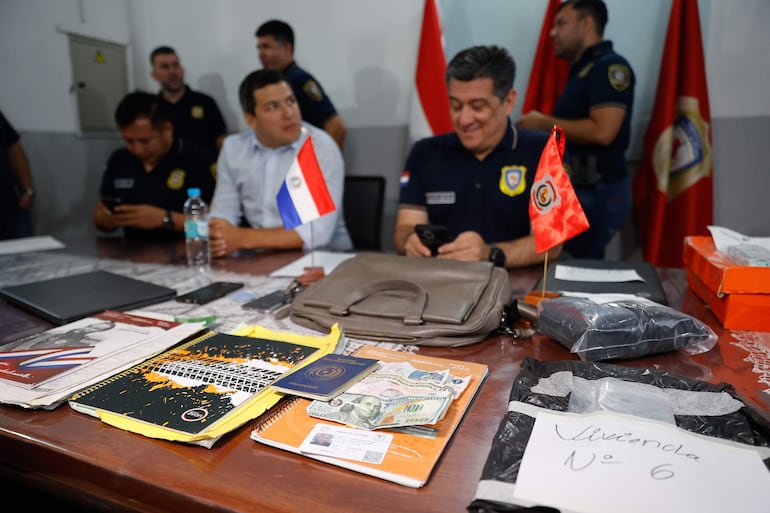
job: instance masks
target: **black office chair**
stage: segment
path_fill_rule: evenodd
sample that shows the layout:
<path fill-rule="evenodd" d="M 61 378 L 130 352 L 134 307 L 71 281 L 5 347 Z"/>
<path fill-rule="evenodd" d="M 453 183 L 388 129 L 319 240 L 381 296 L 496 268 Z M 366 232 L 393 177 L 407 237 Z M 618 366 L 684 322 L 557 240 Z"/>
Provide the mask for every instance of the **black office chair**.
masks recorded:
<path fill-rule="evenodd" d="M 381 250 L 381 233 L 386 180 L 383 176 L 372 176 L 352 175 L 345 178 L 343 206 L 345 221 L 355 249 L 377 251 Z"/>

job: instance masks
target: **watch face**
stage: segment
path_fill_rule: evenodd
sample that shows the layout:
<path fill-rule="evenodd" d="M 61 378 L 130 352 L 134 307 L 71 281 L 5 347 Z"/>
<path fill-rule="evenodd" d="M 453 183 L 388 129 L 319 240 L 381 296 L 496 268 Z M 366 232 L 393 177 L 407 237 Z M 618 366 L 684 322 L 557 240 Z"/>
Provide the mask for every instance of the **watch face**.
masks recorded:
<path fill-rule="evenodd" d="M 505 264 L 505 253 L 499 247 L 493 246 L 491 250 L 490 257 L 490 261 L 496 266 L 503 267 Z"/>

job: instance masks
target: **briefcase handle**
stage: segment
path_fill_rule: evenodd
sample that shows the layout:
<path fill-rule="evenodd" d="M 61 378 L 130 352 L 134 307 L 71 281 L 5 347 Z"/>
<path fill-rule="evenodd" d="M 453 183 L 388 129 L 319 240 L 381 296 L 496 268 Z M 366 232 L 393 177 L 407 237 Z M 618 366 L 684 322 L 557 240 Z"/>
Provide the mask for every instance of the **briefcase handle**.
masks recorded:
<path fill-rule="evenodd" d="M 403 318 L 403 324 L 410 326 L 415 326 L 423 324 L 422 316 L 427 302 L 427 293 L 423 287 L 417 283 L 405 280 L 393 279 L 387 279 L 370 282 L 344 298 L 345 302 L 332 305 L 329 310 L 332 315 L 345 316 L 350 313 L 350 307 L 359 302 L 374 294 L 390 290 L 398 290 L 412 292 L 415 296 L 413 303 Z"/>

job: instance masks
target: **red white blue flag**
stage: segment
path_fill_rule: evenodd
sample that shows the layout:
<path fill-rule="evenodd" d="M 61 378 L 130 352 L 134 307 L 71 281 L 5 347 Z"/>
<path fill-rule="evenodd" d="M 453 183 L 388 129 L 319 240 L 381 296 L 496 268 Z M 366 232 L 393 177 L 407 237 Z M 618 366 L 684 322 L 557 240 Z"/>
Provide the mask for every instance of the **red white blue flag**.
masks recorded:
<path fill-rule="evenodd" d="M 286 230 L 291 230 L 298 226 L 317 219 L 326 214 L 335 211 L 336 207 L 327 187 L 325 180 L 319 166 L 310 137 L 308 137 L 295 158 L 287 174 L 284 182 L 277 196 L 277 205 Z"/>

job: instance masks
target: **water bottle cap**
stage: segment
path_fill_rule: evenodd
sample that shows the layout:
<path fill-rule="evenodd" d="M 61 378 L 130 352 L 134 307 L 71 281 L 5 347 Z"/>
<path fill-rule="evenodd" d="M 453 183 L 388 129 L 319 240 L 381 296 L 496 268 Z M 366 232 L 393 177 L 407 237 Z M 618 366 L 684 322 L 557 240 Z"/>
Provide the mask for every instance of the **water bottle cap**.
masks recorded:
<path fill-rule="evenodd" d="M 188 192 L 188 197 L 200 197 L 200 195 L 201 193 L 199 188 L 189 188 L 187 192 Z"/>

